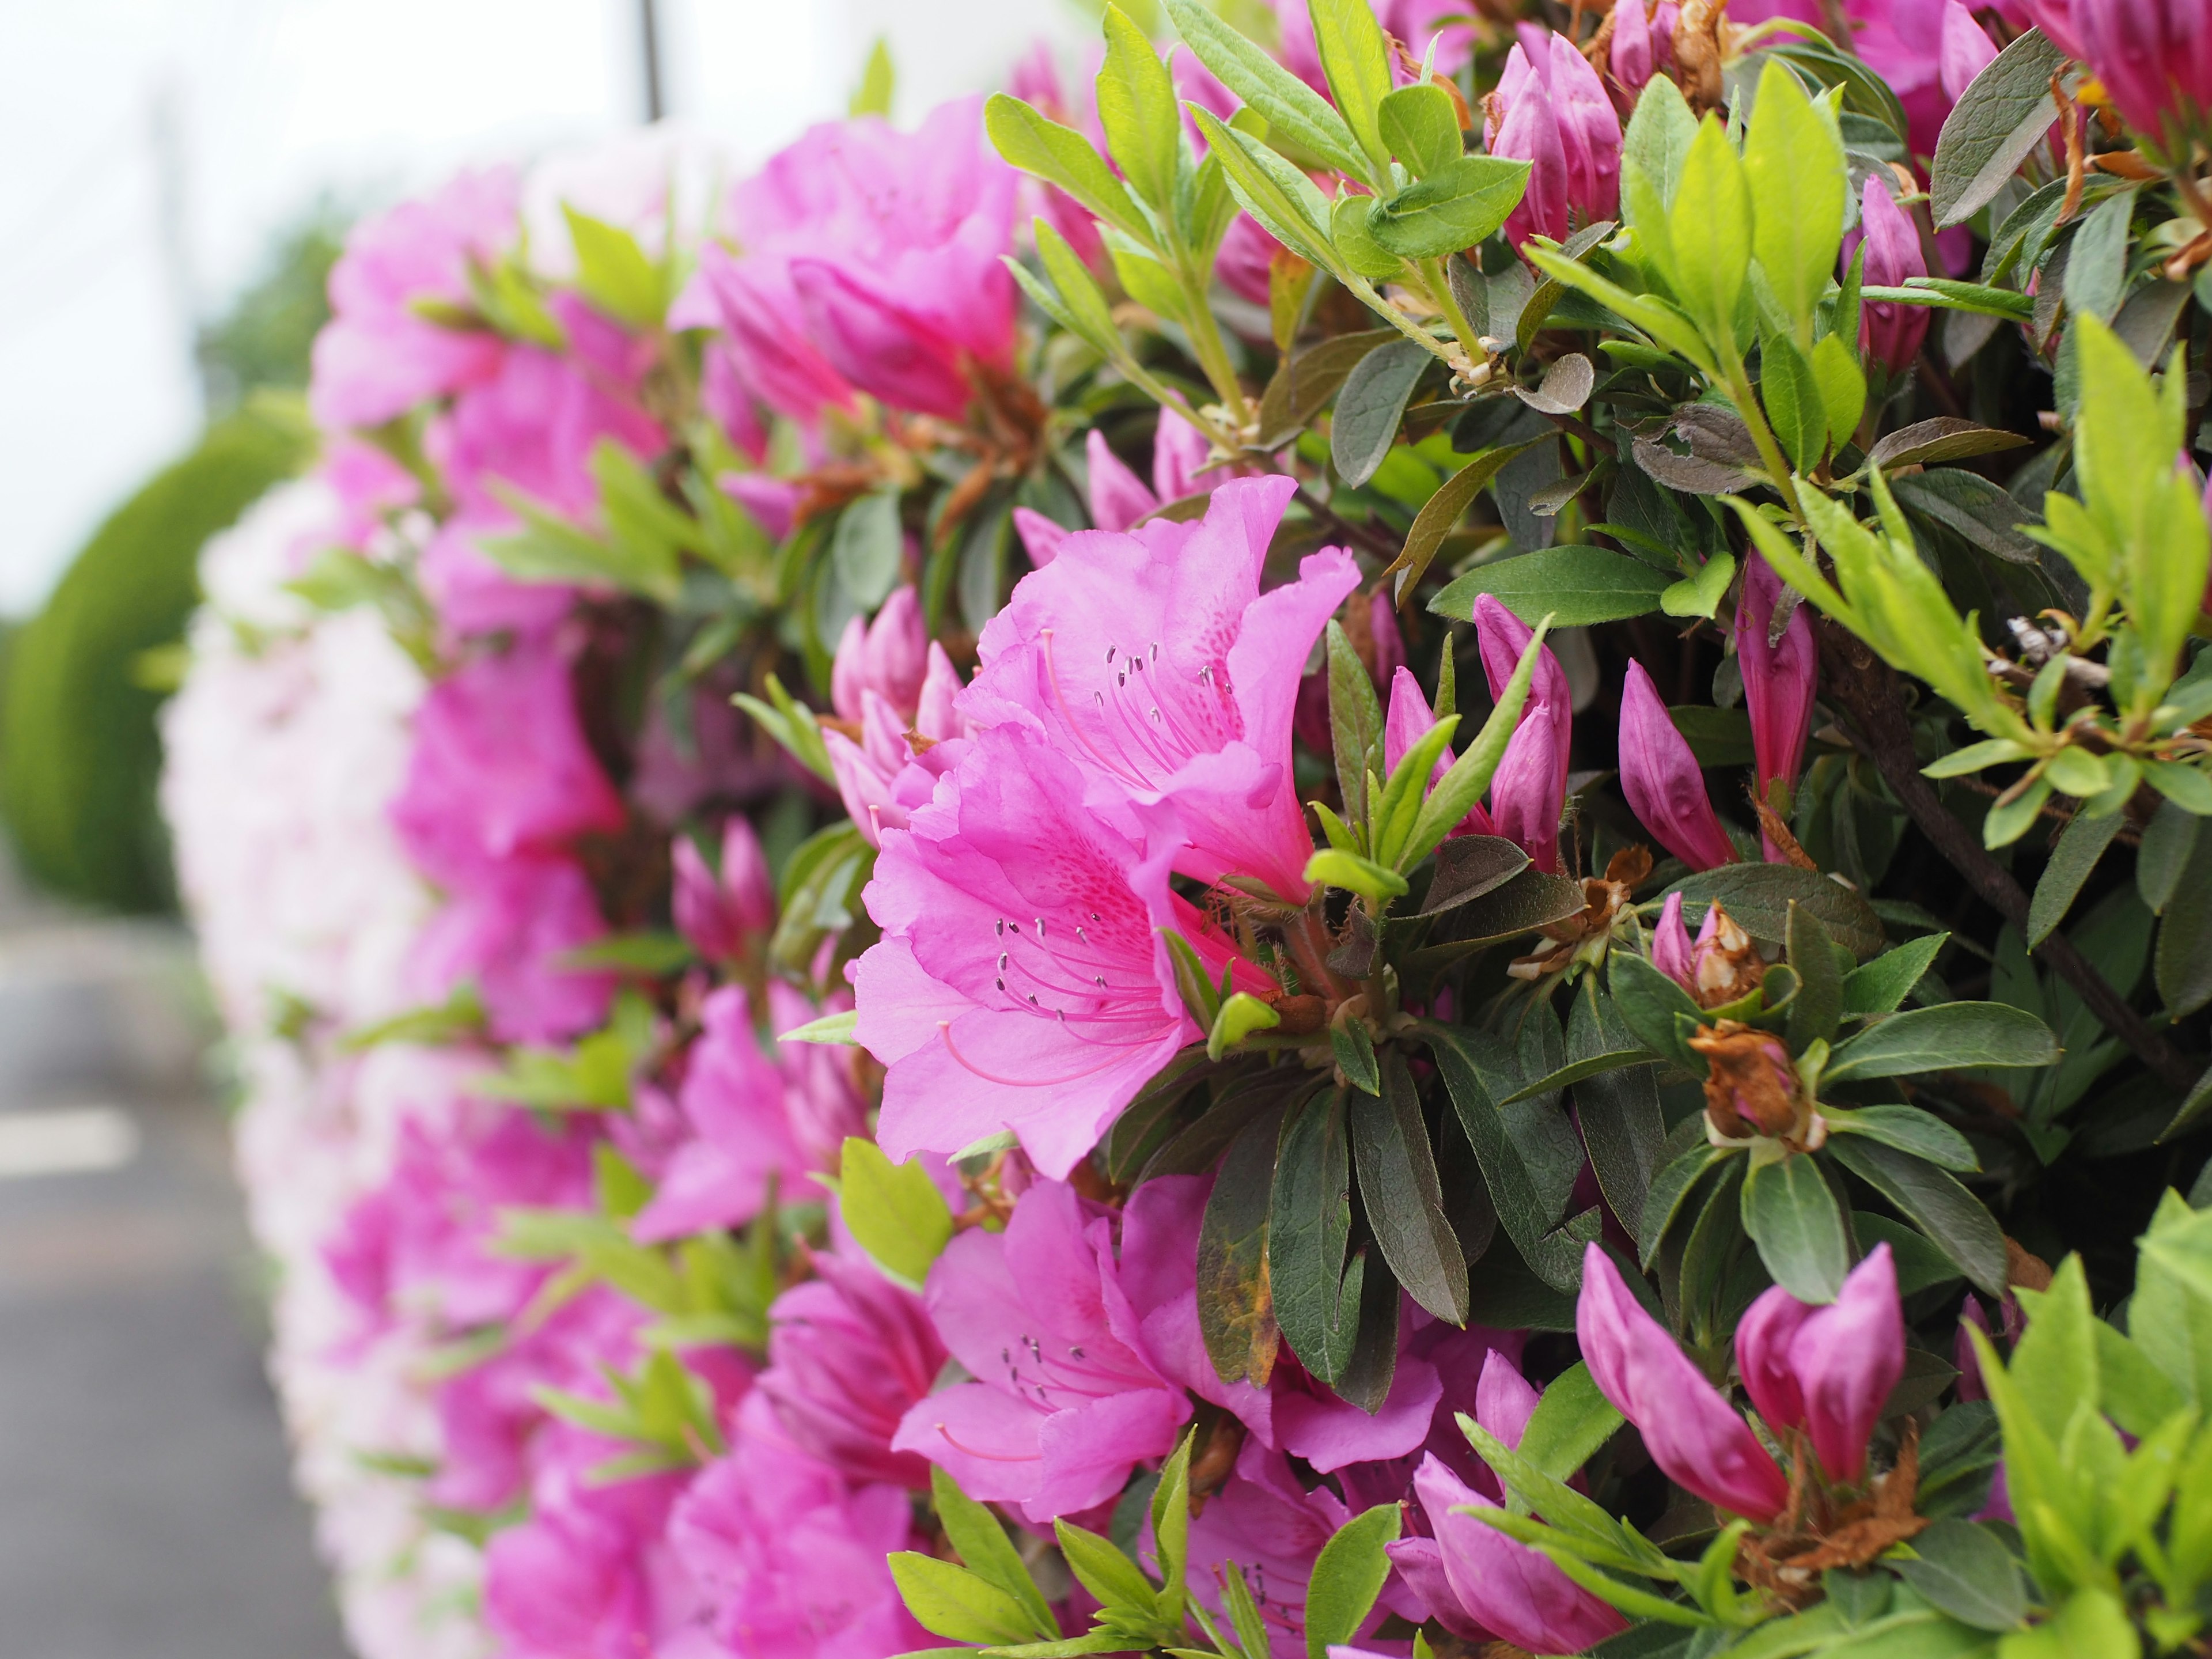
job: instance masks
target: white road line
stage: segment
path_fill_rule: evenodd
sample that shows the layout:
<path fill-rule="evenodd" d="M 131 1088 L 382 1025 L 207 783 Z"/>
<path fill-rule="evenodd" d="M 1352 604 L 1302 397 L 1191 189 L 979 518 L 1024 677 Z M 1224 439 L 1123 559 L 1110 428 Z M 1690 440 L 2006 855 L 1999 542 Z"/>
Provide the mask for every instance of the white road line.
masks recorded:
<path fill-rule="evenodd" d="M 110 1105 L 58 1109 L 0 1113 L 0 1180 L 113 1170 L 127 1164 L 137 1156 L 142 1140 L 137 1124 L 126 1111 Z"/>

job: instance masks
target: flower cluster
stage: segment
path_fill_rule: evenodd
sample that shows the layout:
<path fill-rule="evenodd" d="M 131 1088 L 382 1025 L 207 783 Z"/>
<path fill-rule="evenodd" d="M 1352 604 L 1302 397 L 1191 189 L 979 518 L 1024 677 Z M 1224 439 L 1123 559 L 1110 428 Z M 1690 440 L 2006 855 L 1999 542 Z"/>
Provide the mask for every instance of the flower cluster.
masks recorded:
<path fill-rule="evenodd" d="M 1224 14 L 1166 0 L 1175 51 L 1110 5 L 1087 91 L 1035 54 L 989 99 L 824 124 L 734 181 L 665 132 L 532 172 L 481 171 L 358 227 L 336 270 L 311 392 L 322 459 L 210 551 L 166 787 L 186 890 L 249 1086 L 239 1158 L 280 1278 L 274 1365 L 358 1647 L 378 1659 L 880 1659 L 925 1650 L 1359 1656 L 1635 1643 L 1642 1651 L 2130 1650 L 2202 1642 L 2197 1370 L 2202 1231 L 2156 1190 L 2199 1123 L 2212 734 L 2201 349 L 2212 302 L 2197 13 L 2148 0 L 2045 7 L 1624 0 L 1607 9 L 1288 3 Z M 2112 1267 L 2148 1228 L 2126 1334 L 2089 1312 L 2131 1291 Z"/>

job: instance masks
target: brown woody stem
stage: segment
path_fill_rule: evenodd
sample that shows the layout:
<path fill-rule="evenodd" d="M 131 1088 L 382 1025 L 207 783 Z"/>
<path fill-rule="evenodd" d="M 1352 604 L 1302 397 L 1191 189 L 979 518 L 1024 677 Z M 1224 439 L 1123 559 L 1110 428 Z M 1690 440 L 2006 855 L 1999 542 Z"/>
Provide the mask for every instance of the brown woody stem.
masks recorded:
<path fill-rule="evenodd" d="M 1934 786 L 1922 775 L 1905 710 L 1904 690 L 1895 673 L 1855 638 L 1830 623 L 1823 624 L 1823 696 L 1847 717 L 1862 752 L 1868 755 L 1914 823 L 1977 894 L 2025 935 L 2030 908 L 2030 898 L 2013 876 L 1990 854 L 1972 830 L 1943 806 Z M 2129 1004 L 2063 933 L 2052 932 L 2033 952 L 2062 977 L 2106 1027 L 2125 1042 L 2161 1080 L 2185 1092 L 2196 1085 L 2200 1069 Z"/>

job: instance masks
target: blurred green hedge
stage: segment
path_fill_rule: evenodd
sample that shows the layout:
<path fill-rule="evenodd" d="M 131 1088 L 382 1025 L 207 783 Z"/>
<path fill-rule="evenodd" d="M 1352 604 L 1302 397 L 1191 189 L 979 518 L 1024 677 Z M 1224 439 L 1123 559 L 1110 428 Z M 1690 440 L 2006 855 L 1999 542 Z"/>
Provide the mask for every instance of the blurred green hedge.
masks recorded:
<path fill-rule="evenodd" d="M 141 681 L 141 654 L 179 641 L 198 595 L 196 562 L 204 541 L 230 525 L 266 489 L 306 464 L 310 441 L 304 424 L 255 406 L 217 421 L 191 453 L 161 471 L 112 514 L 78 554 L 43 611 L 8 641 L 0 713 L 0 806 L 24 873 L 44 889 L 118 911 L 153 913 L 174 905 L 173 884 L 156 797 L 161 755 L 155 714 L 165 694 Z"/>

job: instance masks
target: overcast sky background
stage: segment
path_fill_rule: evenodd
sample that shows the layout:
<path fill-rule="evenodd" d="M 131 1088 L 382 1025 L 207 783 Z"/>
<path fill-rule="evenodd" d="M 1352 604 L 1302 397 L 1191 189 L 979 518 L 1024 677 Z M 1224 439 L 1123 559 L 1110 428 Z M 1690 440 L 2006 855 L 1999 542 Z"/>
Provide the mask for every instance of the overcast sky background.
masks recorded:
<path fill-rule="evenodd" d="M 191 441 L 200 421 L 191 329 L 258 274 L 276 235 L 327 192 L 347 203 L 379 204 L 428 185 L 464 162 L 529 156 L 638 122 L 643 112 L 636 0 L 0 0 L 0 613 L 34 610 L 86 534 L 127 490 Z M 895 117 L 908 125 L 939 99 L 995 85 L 1030 40 L 1045 34 L 1072 53 L 1091 32 L 1075 0 L 659 0 L 666 97 L 672 112 L 755 162 L 811 122 L 840 113 L 875 35 L 889 35 L 900 82 Z"/>

